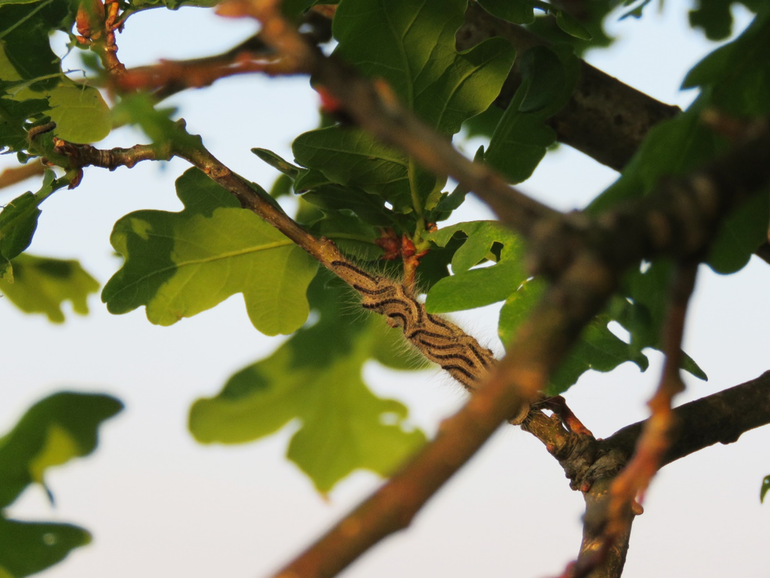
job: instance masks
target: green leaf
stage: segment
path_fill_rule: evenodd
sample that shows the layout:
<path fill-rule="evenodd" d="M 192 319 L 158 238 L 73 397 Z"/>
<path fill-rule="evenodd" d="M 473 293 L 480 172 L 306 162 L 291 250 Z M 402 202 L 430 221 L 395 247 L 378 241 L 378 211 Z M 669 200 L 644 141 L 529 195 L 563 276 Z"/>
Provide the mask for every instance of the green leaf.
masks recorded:
<path fill-rule="evenodd" d="M 766 115 L 770 113 L 770 63 L 766 57 L 770 52 L 770 10 L 765 10 L 763 14 L 757 16 L 749 27 L 736 39 L 711 53 L 690 71 L 683 82 L 683 88 L 692 88 L 698 86 L 704 91 L 709 106 L 713 106 L 730 115 L 741 117 Z"/>
<path fill-rule="evenodd" d="M 360 189 L 368 193 L 380 196 L 392 204 L 396 210 L 407 212 L 412 209 L 412 198 L 409 178 L 410 164 L 405 155 L 381 143 L 373 135 L 358 129 L 343 129 L 339 127 L 328 127 L 305 133 L 296 138 L 292 146 L 295 157 L 300 164 L 323 174 L 329 182 Z M 432 190 L 435 183 L 435 177 L 429 177 L 423 184 L 423 190 Z M 308 185 L 304 182 L 296 185 L 303 188 Z"/>
<path fill-rule="evenodd" d="M 343 252 L 359 261 L 375 261 L 381 257 L 383 253 L 382 248 L 374 242 L 382 235 L 376 228 L 363 222 L 357 217 L 341 213 L 333 213 L 317 221 L 309 228 L 310 232 L 318 237 L 322 236 L 332 240 Z"/>
<path fill-rule="evenodd" d="M 13 271 L 10 261 L 22 253 L 30 244 L 37 226 L 38 218 L 41 212 L 38 207 L 54 190 L 52 184 L 55 178 L 53 171 L 46 171 L 41 189 L 36 193 L 27 192 L 5 205 L 0 212 L 0 279 L 9 283 L 13 283 Z"/>
<path fill-rule="evenodd" d="M 592 35 L 586 27 L 576 18 L 564 10 L 556 10 L 555 13 L 556 21 L 559 28 L 571 36 L 579 39 L 588 41 L 592 40 Z"/>
<path fill-rule="evenodd" d="M 148 319 L 155 324 L 168 325 L 211 308 L 235 293 L 243 293 L 248 314 L 256 329 L 268 335 L 292 333 L 305 322 L 309 311 L 306 296 L 307 287 L 315 274 L 316 262 L 284 235 L 249 211 L 241 208 L 237 200 L 223 188 L 196 169 L 190 169 L 176 181 L 177 195 L 186 207 L 179 213 L 160 211 L 138 211 L 125 216 L 116 223 L 111 238 L 112 246 L 127 259 L 123 266 L 104 287 L 102 298 L 111 313 L 121 314 L 145 305 Z"/>
<path fill-rule="evenodd" d="M 88 455 L 96 449 L 98 427 L 102 422 L 118 413 L 123 407 L 120 401 L 108 395 L 59 392 L 40 401 L 30 408 L 10 432 L 0 438 L 0 509 L 12 504 L 30 483 L 44 484 L 44 476 L 48 468 L 66 463 L 74 458 Z"/>
<path fill-rule="evenodd" d="M 368 193 L 358 187 L 341 185 L 332 181 L 320 171 L 313 169 L 302 171 L 294 182 L 294 189 L 306 201 L 326 212 L 353 211 L 360 219 L 369 224 L 385 226 L 392 224 L 392 214 L 385 206 L 385 201 L 381 196 Z"/>
<path fill-rule="evenodd" d="M 760 502 L 763 503 L 765 496 L 770 489 L 770 474 L 763 479 L 760 491 Z"/>
<path fill-rule="evenodd" d="M 343 0 L 339 5 L 333 23 L 333 32 L 339 43 L 335 53 L 346 61 L 359 66 L 371 77 L 385 79 L 406 105 L 425 121 L 446 135 L 456 134 L 464 120 L 485 110 L 497 97 L 513 63 L 514 52 L 507 41 L 497 38 L 486 41 L 463 53 L 458 53 L 455 46 L 455 33 L 463 22 L 467 2 L 463 0 L 426 0 L 418 4 L 407 0 L 395 0 L 385 3 L 378 0 Z"/>
<path fill-rule="evenodd" d="M 112 122 L 110 110 L 108 106 L 97 89 L 88 86 L 75 84 L 68 81 L 53 88 L 45 93 L 49 100 L 50 109 L 46 112 L 57 125 L 55 132 L 59 138 L 76 143 L 93 143 L 101 140 L 109 134 L 112 128 Z"/>
<path fill-rule="evenodd" d="M 598 214 L 626 199 L 639 197 L 653 191 L 662 178 L 686 174 L 711 160 L 728 149 L 730 143 L 723 137 L 715 133 L 700 121 L 702 111 L 708 104 L 708 94 L 704 94 L 686 112 L 667 122 L 663 122 L 652 129 L 637 153 L 616 182 L 597 197 L 587 209 L 589 213 Z M 709 251 L 707 262 L 715 271 L 724 274 L 736 272 L 746 265 L 754 250 L 765 240 L 770 222 L 770 207 L 767 195 L 759 195 L 735 211 L 725 220 Z"/>
<path fill-rule="evenodd" d="M 48 469 L 91 454 L 98 444 L 97 432 L 100 424 L 120 412 L 123 406 L 117 399 L 106 395 L 59 392 L 40 401 L 30 408 L 10 432 L 0 438 L 0 511 L 14 502 L 27 486 L 34 483 L 45 485 L 44 478 Z M 87 531 L 69 524 L 33 523 L 10 520 L 0 513 L 0 576 L 22 577 L 42 571 L 65 558 L 71 550 L 91 542 Z"/>
<path fill-rule="evenodd" d="M 625 276 L 620 292 L 627 298 L 616 301 L 611 315 L 631 334 L 630 345 L 638 351 L 648 347 L 663 351 L 663 328 L 669 307 L 672 266 L 669 261 L 658 260 L 632 271 Z M 682 368 L 701 380 L 707 380 L 707 374 L 684 352 Z"/>
<path fill-rule="evenodd" d="M 405 430 L 407 409 L 398 401 L 379 398 L 372 394 L 361 379 L 363 364 L 373 357 L 395 368 L 407 366 L 411 362 L 402 355 L 393 357 L 393 341 L 399 337 L 398 330 L 389 328 L 380 316 L 352 317 L 343 312 L 350 306 L 345 302 L 352 297 L 347 287 L 323 270 L 312 284 L 309 293 L 313 309 L 320 315 L 316 323 L 302 328 L 269 357 L 245 368 L 232 376 L 218 396 L 195 401 L 190 413 L 190 430 L 201 443 L 244 443 L 270 435 L 294 420 L 299 420 L 301 427 L 293 436 L 288 449 L 288 457 L 310 477 L 319 491 L 327 492 L 340 480 L 356 469 L 364 468 L 387 476 L 409 455 L 424 443 L 426 437 L 418 430 Z"/>
<path fill-rule="evenodd" d="M 25 522 L 10 520 L 0 516 L 0 578 L 20 578 L 40 572 L 58 563 L 68 556 L 71 550 L 89 544 L 92 536 L 85 530 L 71 524 L 31 522 Z"/>
<path fill-rule="evenodd" d="M 515 291 L 528 276 L 522 264 L 524 247 L 520 238 L 509 229 L 494 221 L 477 221 L 458 224 L 444 228 L 425 237 L 443 248 L 455 235 L 461 232 L 468 236 L 465 242 L 453 255 L 452 262 L 453 275 L 440 280 L 429 290 L 426 301 L 426 307 L 430 313 L 441 313 L 475 308 L 504 300 Z M 490 267 L 472 268 L 488 259 L 498 260 L 497 264 Z M 499 247 L 499 258 L 493 251 Z"/>
<path fill-rule="evenodd" d="M 99 289 L 99 283 L 84 270 L 76 260 L 64 260 L 21 254 L 11 261 L 13 269 L 13 282 L 0 279 L 0 292 L 12 303 L 26 313 L 44 313 L 52 323 L 63 323 L 65 318 L 62 306 L 65 301 L 70 301 L 75 312 L 82 315 L 88 314 L 87 298 L 89 294 L 94 293 Z"/>
<path fill-rule="evenodd" d="M 455 46 L 455 32 L 463 23 L 466 0 L 430 0 L 417 4 L 404 0 L 395 0 L 386 4 L 375 0 L 343 0 L 339 5 L 333 23 L 333 32 L 339 43 L 334 52 L 369 76 L 386 81 L 402 101 L 427 123 L 446 135 L 455 134 L 466 119 L 487 109 L 497 96 L 513 62 L 514 51 L 507 42 L 499 38 L 486 41 L 466 52 L 458 53 Z M 401 152 L 378 143 L 369 135 L 359 130 L 334 126 L 301 135 L 294 143 L 295 159 L 304 166 L 319 170 L 336 183 L 348 186 L 355 186 L 384 197 L 397 211 L 422 213 L 443 184 L 433 176 L 421 170 Z"/>
<path fill-rule="evenodd" d="M 726 39 L 732 32 L 733 28 L 732 5 L 740 2 L 736 0 L 698 0 L 695 8 L 688 12 L 690 27 L 702 29 L 709 40 L 717 41 Z M 767 8 L 767 3 L 763 0 L 741 0 L 740 3 L 750 10 L 757 12 Z"/>
<path fill-rule="evenodd" d="M 275 153 L 267 149 L 257 148 L 252 148 L 251 151 L 263 161 L 277 170 L 293 179 L 297 177 L 301 168 L 290 163 Z"/>
<path fill-rule="evenodd" d="M 578 61 L 569 48 L 561 47 L 554 49 L 538 45 L 525 52 L 519 59 L 523 80 L 493 134 L 484 157 L 485 161 L 504 175 L 510 183 L 516 183 L 527 180 L 556 139 L 556 132 L 546 125 L 546 121 L 563 107 L 569 100 L 578 72 Z"/>
<path fill-rule="evenodd" d="M 544 393 L 548 395 L 558 395 L 576 383 L 581 375 L 589 370 L 604 372 L 611 371 L 621 364 L 629 361 L 634 363 L 644 372 L 648 366 L 648 359 L 639 349 L 621 340 L 608 329 L 608 323 L 613 320 L 608 314 L 601 314 L 591 321 L 583 330 L 577 342 L 551 377 Z M 499 334 L 504 345 L 510 344 L 516 331 L 527 318 L 542 296 L 546 286 L 542 279 L 533 279 L 526 282 L 507 299 L 500 313 Z"/>
<path fill-rule="evenodd" d="M 704 103 L 700 98 L 690 109 L 671 120 L 662 122 L 651 129 L 638 151 L 623 171 L 622 176 L 592 202 L 587 209 L 589 213 L 597 215 L 624 200 L 641 197 L 652 191 L 662 177 L 685 174 L 727 149 L 727 142 L 700 122 L 700 116 Z"/>
<path fill-rule="evenodd" d="M 691 28 L 701 28 L 708 39 L 715 41 L 727 38 L 732 33 L 733 21 L 731 7 L 733 0 L 699 0 L 697 8 L 689 11 L 688 16 Z"/>
<path fill-rule="evenodd" d="M 533 22 L 535 17 L 533 7 L 533 2 L 526 0 L 479 0 L 479 4 L 489 13 L 498 18 L 517 24 L 529 24 Z"/>

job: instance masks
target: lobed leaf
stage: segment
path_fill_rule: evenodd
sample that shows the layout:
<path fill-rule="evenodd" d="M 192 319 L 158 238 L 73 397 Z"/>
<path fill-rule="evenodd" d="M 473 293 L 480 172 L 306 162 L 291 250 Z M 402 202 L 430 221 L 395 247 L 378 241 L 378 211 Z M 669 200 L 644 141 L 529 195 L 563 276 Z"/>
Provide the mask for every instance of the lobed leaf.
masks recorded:
<path fill-rule="evenodd" d="M 0 510 L 14 502 L 27 486 L 34 483 L 45 484 L 44 477 L 49 468 L 64 464 L 78 457 L 83 457 L 93 452 L 98 442 L 98 428 L 101 423 L 117 414 L 123 407 L 119 401 L 107 395 L 59 392 L 40 401 L 30 408 L 10 432 L 0 438 Z M 6 518 L 4 514 L 0 514 L 0 576 L 18 578 L 39 572 L 61 561 L 72 549 L 90 543 L 90 534 L 81 528 L 68 524 L 17 521 Z"/>
<path fill-rule="evenodd" d="M 284 235 L 249 211 L 242 209 L 235 198 L 197 169 L 190 169 L 176 181 L 177 195 L 186 207 L 179 213 L 160 211 L 138 211 L 125 216 L 116 223 L 111 238 L 112 246 L 125 257 L 125 264 L 106 284 L 101 297 L 111 313 L 121 314 L 145 305 L 148 319 L 154 324 L 169 325 L 213 307 L 235 293 L 243 293 L 249 318 L 258 330 L 268 335 L 292 333 L 305 322 L 309 310 L 306 295 L 308 285 L 315 274 L 317 263 Z"/>
<path fill-rule="evenodd" d="M 0 291 L 8 300 L 25 313 L 43 313 L 54 323 L 63 323 L 65 319 L 62 307 L 65 301 L 70 301 L 75 312 L 82 315 L 88 314 L 87 298 L 98 290 L 100 284 L 75 260 L 65 260 L 21 254 L 12 261 L 13 281 L 0 279 Z"/>
<path fill-rule="evenodd" d="M 549 396 L 561 394 L 577 382 L 580 376 L 588 370 L 607 372 L 611 371 L 621 364 L 629 361 L 634 363 L 644 372 L 649 364 L 647 357 L 638 348 L 621 340 L 608 329 L 608 325 L 613 319 L 606 313 L 598 316 L 585 327 L 576 343 L 565 359 L 551 376 L 549 383 L 544 393 Z M 501 310 L 498 333 L 504 345 L 510 344 L 518 328 L 529 316 L 545 290 L 545 283 L 540 279 L 533 279 L 526 282 L 514 293 L 509 297 Z"/>
<path fill-rule="evenodd" d="M 475 308 L 504 300 L 515 291 L 528 276 L 523 266 L 523 242 L 511 230 L 494 221 L 478 221 L 462 223 L 444 228 L 425 237 L 442 247 L 447 245 L 456 234 L 464 233 L 467 237 L 462 245 L 454 253 L 451 263 L 454 274 L 435 283 L 428 293 L 426 301 L 426 307 L 430 313 L 441 313 Z M 490 259 L 498 261 L 494 266 L 479 268 L 472 268 L 484 261 Z M 498 257 L 493 251 L 497 246 L 501 247 Z"/>
<path fill-rule="evenodd" d="M 352 318 L 344 314 L 347 288 L 323 269 L 309 290 L 312 307 L 319 315 L 317 323 L 301 328 L 272 355 L 245 368 L 231 377 L 216 397 L 197 400 L 190 410 L 189 427 L 196 439 L 203 443 L 246 443 L 274 433 L 293 420 L 299 420 L 301 426 L 291 439 L 287 456 L 312 479 L 318 491 L 327 492 L 340 480 L 356 469 L 364 468 L 386 476 L 426 440 L 419 430 L 406 429 L 407 408 L 397 401 L 380 398 L 371 393 L 360 375 L 366 361 L 373 358 L 393 368 L 415 367 L 415 357 L 401 353 L 393 347 L 399 335 L 397 330 L 389 328 L 379 316 Z"/>

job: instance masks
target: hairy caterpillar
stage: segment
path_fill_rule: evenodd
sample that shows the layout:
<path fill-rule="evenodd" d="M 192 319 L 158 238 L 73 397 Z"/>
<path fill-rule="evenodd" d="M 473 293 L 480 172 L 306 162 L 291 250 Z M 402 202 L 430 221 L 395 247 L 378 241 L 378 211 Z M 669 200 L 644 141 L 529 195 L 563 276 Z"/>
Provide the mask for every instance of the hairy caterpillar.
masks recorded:
<path fill-rule="evenodd" d="M 406 339 L 428 359 L 440 366 L 467 389 L 472 391 L 487 375 L 495 360 L 491 351 L 481 346 L 476 340 L 450 321 L 428 313 L 423 304 L 418 301 L 410 288 L 387 278 L 370 274 L 347 261 L 336 260 L 331 263 L 334 272 L 351 286 L 362 296 L 362 308 L 384 315 L 391 326 L 401 328 Z"/>

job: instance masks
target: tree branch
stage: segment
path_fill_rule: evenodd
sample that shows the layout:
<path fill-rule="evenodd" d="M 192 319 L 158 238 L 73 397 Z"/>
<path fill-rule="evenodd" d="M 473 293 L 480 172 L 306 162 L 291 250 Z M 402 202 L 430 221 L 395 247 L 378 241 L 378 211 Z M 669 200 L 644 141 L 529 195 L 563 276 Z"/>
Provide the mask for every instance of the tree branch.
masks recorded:
<path fill-rule="evenodd" d="M 598 440 L 566 431 L 555 416 L 549 418 L 539 411 L 532 411 L 521 427 L 543 442 L 550 453 L 558 460 L 570 482 L 571 487 L 583 491 L 586 502 L 586 512 L 580 557 L 584 558 L 604 546 L 602 530 L 611 498 L 610 488 L 613 481 L 631 459 L 648 421 L 640 422 L 627 426 L 606 439 Z M 758 378 L 675 408 L 672 413 L 673 427 L 668 447 L 660 460 L 660 467 L 717 443 L 727 444 L 736 442 L 743 433 L 770 423 L 770 370 Z M 628 509 L 623 514 L 615 543 L 606 550 L 603 564 L 591 574 L 592 578 L 617 578 L 622 570 L 633 513 Z M 576 568 L 573 564 L 562 576 L 567 578 L 575 575 Z"/>
<path fill-rule="evenodd" d="M 579 79 L 568 104 L 548 122 L 556 132 L 558 141 L 573 147 L 599 162 L 619 171 L 627 164 L 652 126 L 681 112 L 679 107 L 667 105 L 621 82 L 581 60 Z M 470 2 L 466 14 L 466 22 L 457 33 L 458 48 L 467 49 L 491 37 L 497 36 L 507 39 L 519 54 L 534 46 L 547 45 L 547 41 L 519 26 L 494 17 L 485 11 L 475 2 Z M 502 108 L 506 108 L 521 83 L 517 60 L 496 104 Z"/>
<path fill-rule="evenodd" d="M 45 168 L 39 160 L 35 160 L 21 166 L 5 168 L 0 174 L 0 188 L 4 188 L 23 181 L 29 178 L 43 174 Z"/>

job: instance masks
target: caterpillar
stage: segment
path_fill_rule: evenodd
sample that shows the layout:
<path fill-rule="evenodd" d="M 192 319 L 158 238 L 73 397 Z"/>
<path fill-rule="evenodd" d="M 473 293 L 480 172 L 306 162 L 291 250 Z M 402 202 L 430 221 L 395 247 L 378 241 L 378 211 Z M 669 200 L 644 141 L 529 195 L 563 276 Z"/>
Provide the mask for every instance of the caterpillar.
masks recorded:
<path fill-rule="evenodd" d="M 472 392 L 488 374 L 495 362 L 492 351 L 480 345 L 477 341 L 452 322 L 427 312 L 423 304 L 417 300 L 412 288 L 380 276 L 375 276 L 346 261 L 336 260 L 330 264 L 334 272 L 361 295 L 363 308 L 385 316 L 389 325 L 402 330 L 406 339 L 428 359 L 441 367 L 468 390 Z"/>

